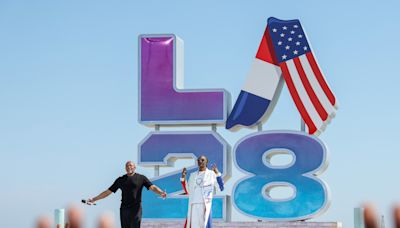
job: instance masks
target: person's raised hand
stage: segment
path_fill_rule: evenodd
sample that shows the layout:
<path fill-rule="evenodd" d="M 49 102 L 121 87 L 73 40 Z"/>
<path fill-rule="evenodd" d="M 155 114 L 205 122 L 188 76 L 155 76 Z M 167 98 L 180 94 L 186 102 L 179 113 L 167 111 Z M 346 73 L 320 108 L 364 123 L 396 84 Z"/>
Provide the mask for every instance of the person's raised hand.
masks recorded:
<path fill-rule="evenodd" d="M 214 174 L 218 174 L 219 172 L 218 168 L 217 168 L 216 164 L 213 164 L 212 166 L 212 170 L 216 173 Z"/>
<path fill-rule="evenodd" d="M 182 176 L 180 177 L 185 178 L 186 177 L 187 171 L 186 167 L 184 167 L 182 171 Z"/>

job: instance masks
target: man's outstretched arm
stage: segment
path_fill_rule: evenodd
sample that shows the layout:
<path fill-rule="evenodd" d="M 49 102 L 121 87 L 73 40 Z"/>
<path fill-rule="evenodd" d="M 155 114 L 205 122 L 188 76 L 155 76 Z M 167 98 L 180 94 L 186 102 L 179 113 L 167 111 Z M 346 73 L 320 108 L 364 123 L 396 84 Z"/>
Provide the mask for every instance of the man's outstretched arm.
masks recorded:
<path fill-rule="evenodd" d="M 88 199 L 89 204 L 90 203 L 93 203 L 101 199 L 108 197 L 112 192 L 112 191 L 108 189 L 104 191 L 95 197 L 93 198 Z"/>
<path fill-rule="evenodd" d="M 163 198 L 167 197 L 166 196 L 166 192 L 162 191 L 159 187 L 153 184 L 154 185 L 152 185 L 148 188 L 155 193 L 159 195 Z"/>

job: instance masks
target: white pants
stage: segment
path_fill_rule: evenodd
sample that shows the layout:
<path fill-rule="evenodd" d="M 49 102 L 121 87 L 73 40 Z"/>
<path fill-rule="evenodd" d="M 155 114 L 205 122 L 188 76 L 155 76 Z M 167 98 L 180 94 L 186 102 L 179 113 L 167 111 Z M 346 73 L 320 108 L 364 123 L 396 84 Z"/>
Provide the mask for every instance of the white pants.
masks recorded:
<path fill-rule="evenodd" d="M 190 215 L 191 223 L 191 227 L 189 228 L 204 228 L 205 226 L 205 207 L 204 203 L 193 203 L 195 204 L 191 204 L 191 217 Z"/>

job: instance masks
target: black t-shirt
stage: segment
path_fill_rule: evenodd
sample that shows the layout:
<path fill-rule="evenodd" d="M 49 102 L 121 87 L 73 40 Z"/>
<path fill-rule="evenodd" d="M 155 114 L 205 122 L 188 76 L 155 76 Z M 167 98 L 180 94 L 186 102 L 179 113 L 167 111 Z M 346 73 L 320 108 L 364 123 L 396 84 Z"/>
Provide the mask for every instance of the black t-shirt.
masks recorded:
<path fill-rule="evenodd" d="M 126 175 L 126 174 L 116 179 L 115 181 L 109 189 L 111 191 L 115 193 L 118 189 L 121 189 L 122 193 L 121 206 L 121 208 L 131 208 L 140 206 L 143 186 L 144 186 L 148 189 L 152 184 L 148 179 L 148 178 L 143 175 L 136 173 L 134 175 L 130 176 Z"/>

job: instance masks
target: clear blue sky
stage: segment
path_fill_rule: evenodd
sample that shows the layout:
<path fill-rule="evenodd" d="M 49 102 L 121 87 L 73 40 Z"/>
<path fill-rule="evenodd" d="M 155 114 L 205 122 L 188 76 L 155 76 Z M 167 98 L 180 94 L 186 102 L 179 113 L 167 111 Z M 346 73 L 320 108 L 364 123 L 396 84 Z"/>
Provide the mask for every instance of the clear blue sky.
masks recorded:
<path fill-rule="evenodd" d="M 126 160 L 137 160 L 137 145 L 152 129 L 137 123 L 138 51 L 137 38 L 139 34 L 174 33 L 185 41 L 185 88 L 224 88 L 231 93 L 233 103 L 238 95 L 256 52 L 268 18 L 272 16 L 282 19 L 299 19 L 306 30 L 315 54 L 340 105 L 337 115 L 321 137 L 330 150 L 330 166 L 321 177 L 331 187 L 332 205 L 317 221 L 343 221 L 346 228 L 352 226 L 353 209 L 365 200 L 374 201 L 382 212 L 389 216 L 388 210 L 394 201 L 400 202 L 400 186 L 396 173 L 400 173 L 398 146 L 400 110 L 397 106 L 400 95 L 397 63 L 399 52 L 400 1 L 272 1 L 262 0 L 244 1 L 224 0 L 180 1 L 176 0 L 164 1 L 40 1 L 0 0 L 0 176 L 1 180 L 0 209 L 0 227 L 31 227 L 36 216 L 45 213 L 52 214 L 55 209 L 94 195 L 105 189 L 124 171 L 123 166 Z M 299 129 L 299 116 L 285 86 L 273 115 L 264 126 L 266 130 Z M 103 210 L 113 211 L 118 219 L 119 194 L 106 199 L 97 207 L 87 208 L 87 225 L 91 226 L 95 217 Z M 235 133 L 227 131 L 220 127 L 217 131 L 233 146 L 242 137 L 255 130 L 245 130 Z M 138 171 L 151 177 L 154 173 L 151 169 L 138 167 Z"/>

